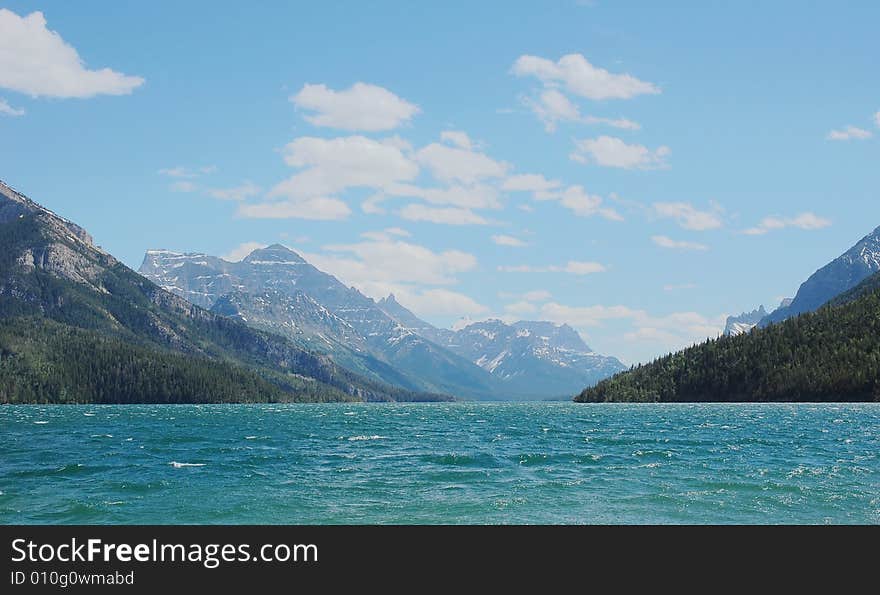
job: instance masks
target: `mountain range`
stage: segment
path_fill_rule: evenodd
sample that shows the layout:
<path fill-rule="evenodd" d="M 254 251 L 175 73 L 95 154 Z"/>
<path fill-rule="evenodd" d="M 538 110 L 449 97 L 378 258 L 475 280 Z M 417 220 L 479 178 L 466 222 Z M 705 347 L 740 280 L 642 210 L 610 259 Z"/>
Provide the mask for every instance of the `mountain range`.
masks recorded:
<path fill-rule="evenodd" d="M 340 365 L 370 378 L 412 390 L 444 393 L 470 399 L 541 399 L 567 396 L 624 368 L 617 359 L 595 354 L 571 327 L 547 322 L 518 322 L 511 325 L 498 320 L 475 323 L 456 331 L 437 328 L 414 314 L 390 295 L 377 302 L 313 266 L 294 251 L 279 244 L 255 250 L 239 262 L 230 262 L 207 254 L 148 250 L 138 271 L 161 287 L 211 311 L 267 331 L 279 333 L 304 348 L 328 354 Z"/>
<path fill-rule="evenodd" d="M 85 229 L 59 216 L 0 182 L 0 402 L 223 402 L 353 400 L 433 400 L 441 397 L 365 378 L 337 364 L 330 356 L 303 348 L 292 341 L 207 310 L 165 290 L 135 272 L 96 245 Z"/>

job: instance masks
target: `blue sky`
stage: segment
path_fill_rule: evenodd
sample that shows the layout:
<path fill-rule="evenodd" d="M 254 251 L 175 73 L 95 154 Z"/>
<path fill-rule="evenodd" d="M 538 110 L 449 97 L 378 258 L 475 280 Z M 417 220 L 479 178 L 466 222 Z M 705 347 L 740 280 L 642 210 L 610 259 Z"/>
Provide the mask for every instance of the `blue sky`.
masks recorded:
<path fill-rule="evenodd" d="M 245 247 L 281 242 L 375 298 L 393 291 L 400 301 L 433 323 L 447 327 L 460 318 L 550 319 L 575 325 L 594 349 L 635 363 L 720 332 L 724 317 L 790 296 L 807 276 L 880 224 L 880 150 L 879 5 L 874 2 L 571 2 L 376 2 L 266 3 L 257 8 L 238 2 L 3 2 L 0 22 L 0 178 L 92 232 L 98 243 L 136 269 L 148 247 L 241 256 Z"/>

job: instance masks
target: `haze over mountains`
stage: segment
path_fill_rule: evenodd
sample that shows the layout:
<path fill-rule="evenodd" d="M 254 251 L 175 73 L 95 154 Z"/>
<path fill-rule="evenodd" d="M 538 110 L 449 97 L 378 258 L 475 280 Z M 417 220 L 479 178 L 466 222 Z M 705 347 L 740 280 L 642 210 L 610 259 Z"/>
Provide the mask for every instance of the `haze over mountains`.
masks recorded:
<path fill-rule="evenodd" d="M 418 317 L 390 296 L 377 302 L 314 267 L 290 249 L 278 244 L 252 252 L 240 262 L 230 262 L 204 254 L 149 250 L 139 271 L 158 285 L 212 311 L 288 337 L 304 347 L 331 354 L 341 365 L 373 378 L 414 390 L 441 392 L 465 398 L 491 399 L 564 397 L 625 367 L 617 359 L 595 354 L 571 327 L 544 322 L 519 322 L 512 325 L 496 320 L 473 324 L 457 331 L 436 328 Z"/>

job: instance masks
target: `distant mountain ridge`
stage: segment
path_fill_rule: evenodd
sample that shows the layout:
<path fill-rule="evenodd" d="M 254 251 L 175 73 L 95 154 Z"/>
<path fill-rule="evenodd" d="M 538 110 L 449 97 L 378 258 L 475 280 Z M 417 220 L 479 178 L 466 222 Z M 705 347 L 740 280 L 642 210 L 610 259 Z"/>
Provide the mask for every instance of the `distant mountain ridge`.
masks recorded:
<path fill-rule="evenodd" d="M 379 301 L 380 306 L 396 319 L 409 324 L 419 333 L 471 361 L 500 379 L 511 393 L 537 397 L 561 396 L 573 393 L 571 388 L 594 383 L 626 368 L 617 358 L 596 354 L 572 327 L 544 321 L 521 321 L 509 324 L 497 319 L 471 323 L 457 330 L 438 329 L 421 320 L 390 296 Z"/>
<path fill-rule="evenodd" d="M 219 402 L 349 400 L 437 399 L 361 378 L 320 354 L 300 348 L 291 342 L 205 310 L 163 289 L 131 270 L 96 245 L 85 229 L 59 216 L 0 182 L 0 402 Z"/>
<path fill-rule="evenodd" d="M 433 327 L 399 303 L 393 295 L 375 301 L 323 272 L 283 245 L 277 244 L 253 252 L 239 262 L 229 262 L 206 254 L 151 250 L 146 253 L 140 272 L 167 290 L 217 312 L 262 329 L 283 334 L 301 346 L 330 354 L 342 365 L 361 374 L 413 390 L 444 392 L 464 398 L 489 399 L 561 397 L 575 393 L 586 383 L 593 383 L 624 368 L 618 360 L 593 353 L 570 326 L 524 322 L 508 325 L 500 321 L 489 321 L 456 331 Z M 494 341 L 486 342 L 478 329 L 493 326 Z"/>
<path fill-rule="evenodd" d="M 762 304 L 758 309 L 735 316 L 727 317 L 723 335 L 728 336 L 735 336 L 747 332 L 756 326 L 763 318 L 767 316 L 767 313 Z"/>

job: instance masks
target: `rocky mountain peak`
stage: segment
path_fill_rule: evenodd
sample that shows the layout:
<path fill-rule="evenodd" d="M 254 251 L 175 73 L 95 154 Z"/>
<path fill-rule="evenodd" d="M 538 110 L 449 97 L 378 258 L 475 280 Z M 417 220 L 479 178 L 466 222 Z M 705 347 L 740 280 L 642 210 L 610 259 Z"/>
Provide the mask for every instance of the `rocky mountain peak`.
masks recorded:
<path fill-rule="evenodd" d="M 289 248 L 281 244 L 273 244 L 267 247 L 255 250 L 241 261 L 248 264 L 305 264 L 306 262 L 301 256 Z"/>

